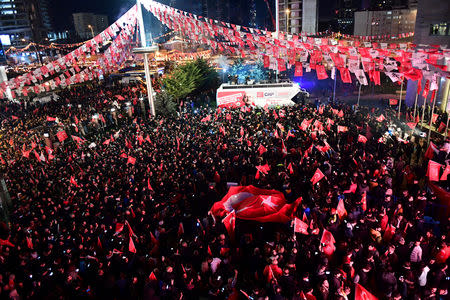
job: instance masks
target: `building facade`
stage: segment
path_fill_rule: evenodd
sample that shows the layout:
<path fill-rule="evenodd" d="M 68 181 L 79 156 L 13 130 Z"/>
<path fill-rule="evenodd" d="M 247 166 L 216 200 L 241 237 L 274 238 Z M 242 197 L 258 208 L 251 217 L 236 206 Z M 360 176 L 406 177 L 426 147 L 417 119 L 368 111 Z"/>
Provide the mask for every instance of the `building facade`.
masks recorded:
<path fill-rule="evenodd" d="M 398 35 L 404 33 L 413 32 L 416 20 L 417 10 L 415 9 L 396 9 L 392 10 L 368 11 L 358 11 L 354 13 L 354 35 L 367 36 Z"/>
<path fill-rule="evenodd" d="M 293 34 L 300 34 L 301 32 L 312 33 L 316 33 L 318 30 L 318 0 L 279 0 L 279 17 L 280 31 L 287 32 Z"/>
<path fill-rule="evenodd" d="M 101 32 L 108 27 L 108 17 L 105 15 L 96 15 L 92 13 L 73 13 L 73 19 L 75 30 L 79 37 L 83 39 L 89 39 L 95 36 Z"/>
<path fill-rule="evenodd" d="M 450 46 L 450 5 L 440 0 L 419 0 L 417 3 L 417 14 L 415 28 L 414 43 L 420 47 L 420 45 L 440 45 L 447 48 Z M 443 111 L 450 111 L 449 106 L 448 108 L 450 93 L 450 80 L 445 78 L 438 78 L 437 106 Z M 407 106 L 414 106 L 417 88 L 417 81 L 412 81 L 408 81 L 406 100 Z M 446 64 L 448 70 L 450 67 L 450 59 L 446 58 L 441 58 L 439 64 Z M 418 97 L 418 104 L 421 105 L 424 100 L 420 94 Z M 422 82 L 422 86 L 424 86 L 424 82 Z"/>
<path fill-rule="evenodd" d="M 13 46 L 19 47 L 27 45 L 31 41 L 41 43 L 45 41 L 47 37 L 47 33 L 51 31 L 51 24 L 48 13 L 48 4 L 47 0 L 0 0 L 0 34 L 2 41 L 5 46 L 9 44 Z"/>

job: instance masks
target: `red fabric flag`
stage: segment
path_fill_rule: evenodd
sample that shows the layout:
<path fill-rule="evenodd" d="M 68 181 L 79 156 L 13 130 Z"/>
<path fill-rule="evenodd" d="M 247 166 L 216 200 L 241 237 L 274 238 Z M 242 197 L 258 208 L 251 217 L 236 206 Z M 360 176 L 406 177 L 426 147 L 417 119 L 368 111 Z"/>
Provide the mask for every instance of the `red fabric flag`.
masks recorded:
<path fill-rule="evenodd" d="M 343 118 L 344 116 L 343 110 L 341 109 L 338 113 L 338 117 Z"/>
<path fill-rule="evenodd" d="M 184 227 L 182 222 L 180 222 L 179 225 L 177 235 L 178 233 L 178 237 L 179 236 L 184 234 Z"/>
<path fill-rule="evenodd" d="M 362 196 L 361 202 L 362 210 L 365 211 L 367 210 L 367 196 L 365 191 Z"/>
<path fill-rule="evenodd" d="M 148 190 L 150 191 L 154 191 L 150 183 L 150 179 L 148 178 L 147 182 L 148 186 Z"/>
<path fill-rule="evenodd" d="M 18 120 L 19 118 L 18 117 L 13 115 L 12 118 L 12 120 Z"/>
<path fill-rule="evenodd" d="M 413 122 L 409 122 L 408 121 L 407 126 L 411 128 L 410 129 L 414 130 L 417 124 L 418 123 Z"/>
<path fill-rule="evenodd" d="M 348 130 L 349 129 L 345 126 L 339 126 L 338 124 L 337 129 L 337 131 L 338 133 L 343 132 L 347 132 Z"/>
<path fill-rule="evenodd" d="M 355 300 L 378 300 L 378 298 L 373 295 L 369 292 L 363 287 L 360 284 L 356 283 L 355 286 Z"/>
<path fill-rule="evenodd" d="M 68 138 L 68 137 L 65 131 L 63 129 L 62 131 L 58 131 L 57 134 L 56 134 L 59 141 L 62 142 Z"/>
<path fill-rule="evenodd" d="M 209 256 L 213 256 L 212 252 L 209 245 L 207 247 L 207 252 Z"/>
<path fill-rule="evenodd" d="M 277 58 L 278 70 L 280 72 L 286 71 L 286 65 L 285 60 L 281 58 Z"/>
<path fill-rule="evenodd" d="M 14 243 L 13 245 L 9 240 L 6 240 L 0 239 L 0 246 L 4 246 L 15 247 Z"/>
<path fill-rule="evenodd" d="M 295 65 L 295 72 L 294 77 L 299 77 L 303 76 L 303 70 L 302 63 L 300 62 L 296 62 Z"/>
<path fill-rule="evenodd" d="M 124 224 L 122 223 L 116 223 L 115 230 L 115 232 L 116 234 L 122 232 L 124 227 Z"/>
<path fill-rule="evenodd" d="M 236 214 L 235 211 L 233 211 L 227 215 L 222 221 L 231 239 L 234 239 L 235 223 Z"/>
<path fill-rule="evenodd" d="M 119 95 L 115 95 L 116 98 L 121 101 L 125 100 L 125 98 L 123 96 Z"/>
<path fill-rule="evenodd" d="M 292 163 L 289 163 L 288 168 L 290 174 L 292 175 L 294 173 L 294 169 L 293 168 Z"/>
<path fill-rule="evenodd" d="M 381 114 L 377 119 L 378 122 L 382 122 L 387 119 L 382 115 L 384 114 Z"/>
<path fill-rule="evenodd" d="M 350 190 L 346 190 L 345 189 L 344 194 L 349 193 L 355 193 L 357 188 L 357 184 L 356 183 L 352 183 L 349 189 Z"/>
<path fill-rule="evenodd" d="M 308 224 L 304 222 L 296 217 L 295 216 L 294 223 L 294 231 L 295 233 L 299 233 L 307 235 L 309 234 L 308 231 Z"/>
<path fill-rule="evenodd" d="M 341 75 L 341 79 L 343 83 L 352 83 L 351 76 L 349 71 L 348 68 L 339 68 L 340 73 Z"/>
<path fill-rule="evenodd" d="M 266 151 L 267 153 L 267 149 L 261 144 L 258 148 L 259 155 L 262 156 Z"/>
<path fill-rule="evenodd" d="M 75 180 L 75 179 L 72 175 L 70 178 L 70 183 L 74 185 L 78 188 L 79 187 L 76 181 Z"/>
<path fill-rule="evenodd" d="M 433 144 L 434 143 L 430 141 L 430 144 L 425 154 L 425 158 L 429 159 L 433 159 L 434 155 L 434 154 L 437 150 L 437 147 Z"/>
<path fill-rule="evenodd" d="M 342 199 L 340 199 L 338 203 L 337 208 L 336 210 L 340 219 L 341 219 L 347 216 L 347 211 L 346 211 L 344 203 Z"/>
<path fill-rule="evenodd" d="M 329 257 L 333 254 L 335 250 L 335 245 L 334 247 L 335 241 L 335 240 L 332 234 L 332 233 L 325 229 L 324 228 L 323 233 L 320 242 L 320 251 L 324 253 Z"/>
<path fill-rule="evenodd" d="M 211 121 L 211 115 L 209 115 L 201 119 L 201 122 L 206 122 Z"/>
<path fill-rule="evenodd" d="M 263 59 L 264 68 L 269 68 L 270 66 L 270 57 L 265 55 L 264 54 Z"/>
<path fill-rule="evenodd" d="M 49 122 L 56 121 L 56 118 L 54 118 L 49 116 L 48 115 L 46 120 Z"/>
<path fill-rule="evenodd" d="M 157 281 L 157 279 L 153 271 L 152 271 L 150 275 L 149 276 L 150 281 Z"/>
<path fill-rule="evenodd" d="M 33 249 L 33 247 L 32 238 L 27 236 L 26 238 L 27 246 L 29 249 Z"/>
<path fill-rule="evenodd" d="M 301 198 L 297 199 L 294 203 L 288 204 L 287 203 L 283 193 L 275 190 L 269 190 L 257 188 L 253 186 L 232 186 L 222 200 L 215 203 L 211 209 L 211 213 L 215 216 L 219 217 L 223 217 L 234 211 L 236 212 L 235 217 L 239 219 L 250 220 L 261 222 L 279 222 L 284 223 L 291 220 L 295 211 L 301 200 Z"/>
<path fill-rule="evenodd" d="M 130 164 L 135 165 L 136 159 L 130 156 L 128 156 L 127 163 L 128 164 Z"/>
<path fill-rule="evenodd" d="M 432 117 L 432 123 L 435 123 L 436 122 L 439 115 L 437 114 L 433 114 Z"/>
<path fill-rule="evenodd" d="M 367 138 L 365 137 L 366 136 L 360 135 L 358 137 L 358 142 L 364 143 L 364 145 L 367 141 Z"/>
<path fill-rule="evenodd" d="M 448 174 L 450 174 L 450 165 L 447 165 L 440 179 L 442 181 L 446 181 L 447 179 Z"/>
<path fill-rule="evenodd" d="M 424 98 L 425 99 L 427 98 L 430 90 L 430 81 L 428 80 L 426 80 L 425 85 L 423 89 L 422 95 Z"/>
<path fill-rule="evenodd" d="M 110 139 L 108 139 L 104 141 L 103 144 L 104 145 L 109 145 L 110 143 Z"/>
<path fill-rule="evenodd" d="M 323 80 L 328 78 L 328 76 L 324 66 L 322 65 L 317 65 L 316 68 L 317 76 L 318 80 Z"/>
<path fill-rule="evenodd" d="M 318 182 L 323 178 L 325 177 L 324 175 L 318 167 L 314 174 L 312 178 L 311 179 L 312 185 L 314 185 Z"/>
<path fill-rule="evenodd" d="M 136 249 L 132 238 L 130 235 L 129 246 L 129 251 L 133 253 L 136 253 Z"/>
<path fill-rule="evenodd" d="M 389 99 L 389 105 L 397 105 L 398 103 L 398 99 Z"/>
<path fill-rule="evenodd" d="M 441 167 L 443 167 L 444 166 L 440 164 L 431 160 L 428 162 L 428 166 L 427 175 L 428 176 L 430 181 L 439 181 L 439 174 Z"/>

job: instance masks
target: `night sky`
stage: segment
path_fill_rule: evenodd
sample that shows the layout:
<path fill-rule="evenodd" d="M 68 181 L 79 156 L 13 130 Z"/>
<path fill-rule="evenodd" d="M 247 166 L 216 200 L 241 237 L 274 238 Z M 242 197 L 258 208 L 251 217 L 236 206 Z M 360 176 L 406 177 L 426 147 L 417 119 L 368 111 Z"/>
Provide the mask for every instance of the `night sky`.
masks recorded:
<path fill-rule="evenodd" d="M 54 28 L 58 31 L 74 28 L 73 27 L 72 13 L 83 12 L 92 12 L 98 14 L 104 14 L 108 15 L 110 24 L 113 22 L 137 2 L 134 0 L 48 0 L 49 2 L 50 14 Z M 320 17 L 327 17 L 331 16 L 336 4 L 336 0 L 319 0 Z M 200 0 L 177 0 L 176 3 L 177 8 L 189 11 L 190 4 L 198 4 Z M 257 0 L 257 7 L 260 12 L 265 14 L 268 12 L 265 8 L 264 0 Z M 274 4 L 276 0 L 269 0 L 272 4 L 274 14 L 275 13 Z M 249 0 L 227 0 L 231 2 L 238 1 L 246 2 Z M 168 4 L 169 0 L 161 0 L 162 3 Z"/>

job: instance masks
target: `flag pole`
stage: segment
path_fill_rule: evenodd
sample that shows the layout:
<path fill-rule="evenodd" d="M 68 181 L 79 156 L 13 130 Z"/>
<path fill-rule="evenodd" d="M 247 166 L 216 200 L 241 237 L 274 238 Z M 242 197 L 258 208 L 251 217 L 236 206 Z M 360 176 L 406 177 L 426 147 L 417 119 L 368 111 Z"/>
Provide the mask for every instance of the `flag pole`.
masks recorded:
<path fill-rule="evenodd" d="M 276 25 L 275 23 L 276 29 L 276 39 L 279 39 L 279 0 L 275 0 L 275 4 L 276 20 Z M 278 79 L 279 73 L 278 67 L 277 66 L 276 73 L 276 83 L 278 83 Z"/>
<path fill-rule="evenodd" d="M 359 85 L 359 90 L 358 95 L 357 106 L 359 107 L 360 100 L 361 86 L 362 86 L 360 82 Z"/>
<path fill-rule="evenodd" d="M 418 96 L 418 92 L 416 95 L 414 107 L 413 120 L 415 123 L 416 115 L 417 104 Z"/>
<path fill-rule="evenodd" d="M 337 76 L 336 71 L 335 69 L 334 78 L 334 82 L 333 97 L 333 102 L 335 102 L 335 96 L 336 82 L 336 76 L 337 78 L 336 74 Z"/>
<path fill-rule="evenodd" d="M 433 101 L 432 109 L 430 117 L 430 121 L 429 125 L 428 134 L 427 144 L 429 145 L 430 144 L 431 132 L 431 128 L 433 120 L 433 117 L 435 108 L 437 93 L 438 95 L 437 90 L 436 90 Z"/>
<path fill-rule="evenodd" d="M 398 113 L 398 119 L 400 119 L 401 107 L 402 94 L 403 88 L 404 79 L 402 76 L 402 80 L 401 87 L 399 100 Z"/>
<path fill-rule="evenodd" d="M 421 123 L 422 128 L 424 124 L 424 120 L 425 108 L 427 99 L 425 98 L 424 97 L 424 102 L 422 106 L 422 112 Z"/>

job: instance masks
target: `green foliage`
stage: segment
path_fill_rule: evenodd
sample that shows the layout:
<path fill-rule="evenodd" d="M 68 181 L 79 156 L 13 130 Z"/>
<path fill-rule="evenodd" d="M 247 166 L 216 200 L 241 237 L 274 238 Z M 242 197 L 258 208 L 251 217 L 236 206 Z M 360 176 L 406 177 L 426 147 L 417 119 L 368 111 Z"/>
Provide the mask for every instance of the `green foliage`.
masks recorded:
<path fill-rule="evenodd" d="M 248 77 L 252 80 L 259 82 L 263 80 L 267 80 L 268 76 L 267 72 L 264 68 L 262 63 L 247 64 L 241 59 L 237 59 L 231 67 L 228 74 L 232 76 L 238 75 L 238 83 L 244 83 L 246 78 Z"/>
<path fill-rule="evenodd" d="M 163 83 L 165 90 L 176 100 L 182 99 L 188 95 L 195 90 L 198 86 L 201 79 L 201 71 L 192 63 L 188 63 L 188 64 L 177 66 L 173 71 L 164 78 Z"/>
<path fill-rule="evenodd" d="M 182 65 L 176 67 L 164 78 L 163 83 L 164 88 L 175 100 L 179 100 L 189 95 L 201 93 L 201 92 L 212 89 L 217 88 L 219 84 L 219 79 L 218 74 L 213 67 L 208 64 L 208 62 L 202 59 L 201 59 Z"/>
<path fill-rule="evenodd" d="M 177 105 L 176 101 L 173 98 L 168 92 L 164 91 L 163 91 L 159 93 L 158 93 L 155 98 L 155 106 L 156 114 L 159 115 L 166 116 L 170 116 L 176 113 Z"/>

